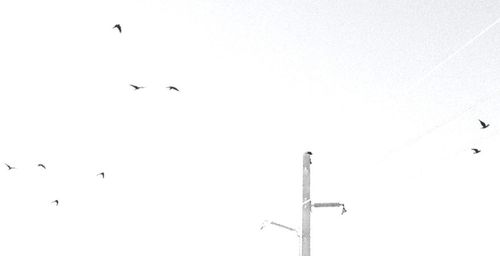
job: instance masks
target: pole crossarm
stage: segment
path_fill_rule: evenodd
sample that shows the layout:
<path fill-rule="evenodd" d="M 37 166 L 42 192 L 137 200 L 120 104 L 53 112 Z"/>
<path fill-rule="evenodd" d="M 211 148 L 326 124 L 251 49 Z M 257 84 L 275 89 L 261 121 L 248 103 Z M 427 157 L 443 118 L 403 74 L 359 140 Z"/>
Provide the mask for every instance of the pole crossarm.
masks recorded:
<path fill-rule="evenodd" d="M 270 222 L 270 224 L 286 229 L 291 231 L 295 232 L 298 237 L 300 237 L 300 236 L 299 232 L 295 229 L 281 224 L 274 222 Z"/>
<path fill-rule="evenodd" d="M 286 226 L 282 224 L 281 224 L 271 221 L 270 224 L 280 227 L 287 229 L 291 231 L 297 232 L 297 230 L 293 228 Z"/>
<path fill-rule="evenodd" d="M 287 229 L 287 230 L 295 232 L 298 237 L 300 238 L 300 236 L 299 232 L 295 229 L 291 227 L 281 224 L 277 223 L 273 221 L 268 221 L 266 220 L 263 224 L 261 228 L 261 230 L 267 225 L 265 225 L 266 223 L 274 225 L 281 228 Z"/>
<path fill-rule="evenodd" d="M 342 207 L 340 206 L 344 207 L 344 204 L 340 203 L 314 203 L 313 206 L 316 207 Z"/>
<path fill-rule="evenodd" d="M 311 206 L 316 207 L 342 207 L 342 211 L 341 215 L 342 215 L 347 212 L 343 203 L 315 203 Z"/>

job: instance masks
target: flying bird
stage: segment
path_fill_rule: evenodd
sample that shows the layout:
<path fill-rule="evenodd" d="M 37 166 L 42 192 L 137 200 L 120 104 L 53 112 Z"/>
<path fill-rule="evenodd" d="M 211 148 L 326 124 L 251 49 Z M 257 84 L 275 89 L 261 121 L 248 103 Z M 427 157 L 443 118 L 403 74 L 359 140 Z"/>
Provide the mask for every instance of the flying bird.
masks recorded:
<path fill-rule="evenodd" d="M 179 88 L 177 88 L 173 86 L 167 86 L 169 87 L 165 87 L 168 88 L 170 90 L 180 91 L 177 89 Z"/>
<path fill-rule="evenodd" d="M 473 151 L 473 154 L 477 154 L 481 152 L 482 151 L 476 148 L 472 148 L 471 150 Z"/>
<path fill-rule="evenodd" d="M 46 167 L 42 164 L 38 164 L 38 167 L 43 167 L 41 168 L 46 169 Z"/>
<path fill-rule="evenodd" d="M 117 28 L 120 33 L 122 33 L 121 25 L 120 24 L 116 24 L 113 28 L 113 29 L 116 28 Z"/>
<path fill-rule="evenodd" d="M 136 90 L 140 90 L 138 89 L 146 88 L 142 86 L 138 86 L 131 84 L 129 85 L 131 86 Z"/>
<path fill-rule="evenodd" d="M 55 200 L 50 203 L 55 203 L 57 207 L 59 203 L 59 201 L 57 200 Z"/>
<path fill-rule="evenodd" d="M 17 169 L 15 167 L 11 166 L 6 163 L 5 164 L 8 168 L 8 170 Z"/>
<path fill-rule="evenodd" d="M 487 124 L 481 120 L 479 120 L 480 123 L 482 127 L 480 128 L 483 129 L 484 129 L 490 126 L 490 124 Z"/>
<path fill-rule="evenodd" d="M 97 176 L 101 175 L 104 180 L 105 174 L 104 176 L 104 172 L 102 172 L 96 175 Z"/>

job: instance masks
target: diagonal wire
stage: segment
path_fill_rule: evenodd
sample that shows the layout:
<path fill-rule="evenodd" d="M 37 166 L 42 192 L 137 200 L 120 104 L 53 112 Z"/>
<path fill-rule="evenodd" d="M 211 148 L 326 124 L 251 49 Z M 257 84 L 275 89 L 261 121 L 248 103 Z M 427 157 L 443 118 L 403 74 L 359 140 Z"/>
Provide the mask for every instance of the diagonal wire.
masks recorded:
<path fill-rule="evenodd" d="M 400 146 L 392 150 L 387 154 L 385 158 L 399 151 L 416 143 L 425 137 L 431 134 L 437 130 L 458 119 L 465 114 L 470 111 L 476 108 L 480 105 L 485 103 L 499 96 L 500 96 L 500 90 L 496 92 L 482 98 L 478 100 L 472 104 L 464 110 L 460 112 L 448 119 L 442 122 L 437 124 L 418 135 L 408 140 Z"/>
<path fill-rule="evenodd" d="M 497 24 L 500 22 L 500 16 L 499 18 L 479 32 L 478 34 L 473 37 L 458 49 L 439 63 L 435 66 L 425 75 L 421 78 L 417 84 L 419 84 L 423 82 L 427 79 L 436 71 L 452 59 L 469 46 L 475 41 Z"/>
<path fill-rule="evenodd" d="M 400 146 L 392 150 L 387 154 L 385 158 L 407 147 L 416 143 L 426 136 L 429 135 L 440 128 L 459 118 L 466 113 L 475 108 L 479 105 L 496 97 L 500 91 L 480 99 L 468 107 L 464 110 L 448 119 L 442 122 L 437 124 L 424 132 L 408 140 Z M 423 82 L 427 79 L 436 71 L 444 65 L 473 43 L 479 38 L 500 22 L 500 16 L 492 23 L 483 29 L 458 49 L 435 66 L 426 74 L 421 78 L 417 84 L 419 84 Z"/>

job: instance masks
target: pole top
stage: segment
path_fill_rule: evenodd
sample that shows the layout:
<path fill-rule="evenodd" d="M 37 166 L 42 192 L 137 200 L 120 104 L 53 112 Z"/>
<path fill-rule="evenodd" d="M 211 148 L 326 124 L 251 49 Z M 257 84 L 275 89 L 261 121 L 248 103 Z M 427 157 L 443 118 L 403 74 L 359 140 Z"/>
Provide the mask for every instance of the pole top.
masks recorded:
<path fill-rule="evenodd" d="M 312 154 L 312 152 L 308 151 L 304 153 L 303 158 L 303 167 L 305 168 L 307 167 L 308 169 L 311 163 L 312 165 L 312 162 L 310 158 Z"/>

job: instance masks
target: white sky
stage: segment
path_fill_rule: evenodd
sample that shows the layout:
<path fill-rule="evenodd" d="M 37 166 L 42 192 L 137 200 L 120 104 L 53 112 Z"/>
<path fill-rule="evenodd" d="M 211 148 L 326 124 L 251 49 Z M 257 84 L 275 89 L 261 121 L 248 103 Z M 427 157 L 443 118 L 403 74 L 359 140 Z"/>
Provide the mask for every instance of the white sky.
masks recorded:
<path fill-rule="evenodd" d="M 298 241 L 293 233 L 272 226 L 259 231 L 261 222 L 266 219 L 295 227 L 300 227 L 301 170 L 302 152 L 312 150 L 312 202 L 344 202 L 349 212 L 341 217 L 339 209 L 312 209 L 312 255 L 498 255 L 499 206 L 496 202 L 499 191 L 499 135 L 500 26 L 494 27 L 419 84 L 431 70 L 500 16 L 499 1 L 255 1 L 18 1 L 0 1 L 0 118 L 0 162 L 16 166 L 16 171 L 0 170 L 0 255 L 201 255 L 298 255 Z M 479 129 L 478 117 L 492 124 L 487 130 Z M 118 22 L 123 26 L 122 35 L 111 28 Z M 483 152 L 472 156 L 470 147 L 482 148 Z M 181 93 L 165 90 L 169 84 L 178 87 Z M 147 87 L 135 92 L 129 83 Z M 47 171 L 36 168 L 37 163 L 45 163 Z M 49 203 L 57 198 L 61 202 L 57 208 Z M 106 180 L 95 176 L 104 170 Z"/>

